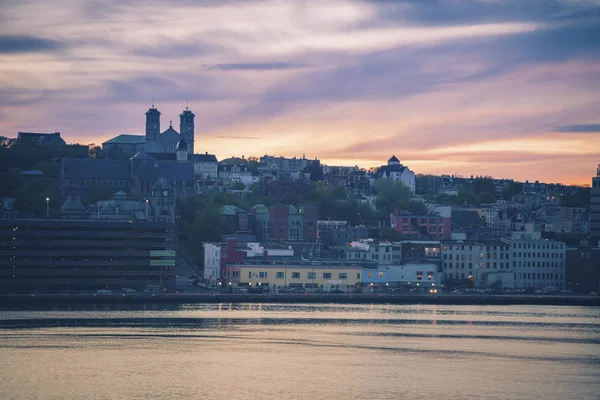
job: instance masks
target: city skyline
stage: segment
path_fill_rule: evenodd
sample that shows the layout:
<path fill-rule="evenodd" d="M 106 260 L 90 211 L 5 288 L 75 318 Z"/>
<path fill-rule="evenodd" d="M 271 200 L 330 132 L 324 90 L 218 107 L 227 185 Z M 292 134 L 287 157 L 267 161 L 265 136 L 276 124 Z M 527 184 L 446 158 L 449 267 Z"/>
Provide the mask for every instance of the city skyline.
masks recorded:
<path fill-rule="evenodd" d="M 328 165 L 356 165 L 367 168 L 383 165 L 393 153 L 415 173 L 489 175 L 498 178 L 589 185 L 599 160 L 600 129 L 598 89 L 600 85 L 600 2 L 564 1 L 547 2 L 491 1 L 371 2 L 345 1 L 296 3 L 291 1 L 209 2 L 197 7 L 194 2 L 174 2 L 164 9 L 160 2 L 55 3 L 9 2 L 0 20 L 5 28 L 0 36 L 0 88 L 0 135 L 14 137 L 18 131 L 61 132 L 68 142 L 99 144 L 120 133 L 144 134 L 144 113 L 153 101 L 162 114 L 161 128 L 165 130 L 187 105 L 196 115 L 196 152 L 216 153 L 217 157 L 274 155 L 316 157 Z"/>

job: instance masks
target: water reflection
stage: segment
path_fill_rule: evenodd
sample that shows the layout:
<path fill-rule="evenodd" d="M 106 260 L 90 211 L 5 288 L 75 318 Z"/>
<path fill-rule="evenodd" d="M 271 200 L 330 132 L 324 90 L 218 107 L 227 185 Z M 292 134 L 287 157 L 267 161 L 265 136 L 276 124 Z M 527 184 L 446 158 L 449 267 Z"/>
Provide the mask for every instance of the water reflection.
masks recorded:
<path fill-rule="evenodd" d="M 310 399 L 328 397 L 388 399 L 473 398 L 503 399 L 508 398 L 596 398 L 600 385 L 596 377 L 600 361 L 600 309 L 578 307 L 512 306 L 373 305 L 224 303 L 220 304 L 108 304 L 11 310 L 0 311 L 0 350 L 6 367 L 0 371 L 0 398 L 170 398 L 177 397 L 227 399 L 258 397 L 262 399 Z"/>

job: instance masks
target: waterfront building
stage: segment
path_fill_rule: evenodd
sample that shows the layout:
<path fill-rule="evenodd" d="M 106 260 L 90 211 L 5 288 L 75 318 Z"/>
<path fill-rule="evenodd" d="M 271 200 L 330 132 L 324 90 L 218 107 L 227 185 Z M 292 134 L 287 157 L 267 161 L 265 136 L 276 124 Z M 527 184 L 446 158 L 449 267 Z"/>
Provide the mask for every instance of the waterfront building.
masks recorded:
<path fill-rule="evenodd" d="M 393 258 L 394 264 L 407 263 L 428 263 L 437 265 L 441 267 L 441 245 L 439 241 L 431 240 L 407 240 L 405 241 L 393 242 Z"/>
<path fill-rule="evenodd" d="M 589 224 L 591 244 L 595 246 L 600 246 L 600 163 L 597 167 L 597 172 L 596 176 L 592 178 L 592 186 L 590 192 L 590 224 Z"/>
<path fill-rule="evenodd" d="M 50 292 L 108 288 L 115 289 L 124 287 L 142 289 L 147 285 L 156 284 L 172 285 L 174 275 L 169 271 L 175 266 L 176 224 L 165 222 L 150 222 L 102 220 L 2 219 L 0 223 L 0 290 L 12 292 L 29 292 L 33 291 Z"/>
<path fill-rule="evenodd" d="M 587 294 L 594 291 L 600 293 L 600 248 L 592 246 L 588 244 L 584 244 L 573 247 L 567 248 L 566 253 L 566 289 L 571 290 L 574 292 Z"/>
<path fill-rule="evenodd" d="M 441 248 L 442 270 L 445 286 L 450 287 L 468 287 L 483 288 L 493 285 L 514 288 L 507 280 L 508 276 L 501 274 L 510 270 L 510 253 L 509 244 L 500 240 L 484 240 L 482 241 L 441 241 Z"/>
<path fill-rule="evenodd" d="M 426 263 L 407 263 L 402 265 L 382 266 L 379 267 L 379 271 L 386 273 L 390 287 L 400 288 L 404 290 L 422 292 L 428 292 L 431 290 L 436 290 L 442 287 L 443 280 L 441 278 L 441 274 L 437 270 L 437 265 Z"/>
<path fill-rule="evenodd" d="M 515 288 L 521 289 L 526 288 L 537 288 L 542 289 L 546 287 L 555 287 L 560 290 L 565 288 L 566 268 L 566 247 L 565 243 L 544 239 L 528 239 L 526 236 L 520 239 L 510 239 L 505 242 L 510 246 L 510 256 L 511 268 L 514 274 Z"/>
<path fill-rule="evenodd" d="M 342 291 L 355 290 L 361 284 L 363 267 L 359 265 L 349 265 L 345 263 L 337 263 L 332 261 L 323 263 L 313 262 L 280 263 L 248 262 L 237 264 L 227 264 L 226 280 L 236 287 L 257 288 L 274 291 L 280 288 L 291 288 L 307 290 L 321 290 L 328 291 L 337 289 Z"/>
<path fill-rule="evenodd" d="M 218 243 L 203 243 L 204 253 L 204 279 L 212 284 L 218 280 L 220 275 L 221 261 L 221 256 L 222 244 Z"/>

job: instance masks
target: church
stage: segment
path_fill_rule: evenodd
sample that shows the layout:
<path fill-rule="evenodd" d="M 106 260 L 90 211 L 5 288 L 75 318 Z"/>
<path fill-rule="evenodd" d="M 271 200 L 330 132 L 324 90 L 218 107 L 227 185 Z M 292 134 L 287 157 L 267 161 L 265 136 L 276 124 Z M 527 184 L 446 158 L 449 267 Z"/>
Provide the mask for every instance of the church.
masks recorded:
<path fill-rule="evenodd" d="M 218 171 L 216 157 L 212 154 L 194 154 L 194 115 L 187 107 L 180 115 L 180 132 L 175 131 L 171 123 L 168 129 L 160 133 L 160 113 L 153 105 L 146 113 L 146 135 L 120 135 L 103 143 L 103 153 L 106 158 L 88 159 L 62 159 L 60 177 L 61 188 L 64 195 L 80 196 L 85 194 L 87 189 L 98 186 L 138 197 L 148 197 L 157 182 L 162 179 L 169 185 L 174 194 L 188 196 L 195 194 L 211 180 L 216 179 Z"/>
<path fill-rule="evenodd" d="M 172 122 L 169 124 L 169 128 L 161 133 L 160 126 L 160 121 L 161 113 L 153 105 L 146 113 L 146 118 L 145 135 L 138 135 L 122 134 L 102 143 L 103 154 L 110 159 L 127 159 L 139 153 L 146 153 L 175 154 L 179 143 L 183 143 L 178 147 L 185 147 L 187 153 L 186 158 L 191 161 L 194 150 L 194 115 L 187 107 L 180 115 L 180 128 L 178 133 L 173 127 Z"/>

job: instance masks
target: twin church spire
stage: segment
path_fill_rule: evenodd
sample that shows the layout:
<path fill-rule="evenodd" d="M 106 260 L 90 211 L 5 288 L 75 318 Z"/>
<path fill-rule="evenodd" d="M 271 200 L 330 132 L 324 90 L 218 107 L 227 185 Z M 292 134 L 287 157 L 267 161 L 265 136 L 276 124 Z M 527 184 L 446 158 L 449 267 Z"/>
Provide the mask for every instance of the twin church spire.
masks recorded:
<path fill-rule="evenodd" d="M 163 134 L 168 134 L 170 137 L 178 133 L 173 129 L 171 120 L 169 129 L 161 134 L 160 129 L 160 117 L 161 113 L 155 107 L 153 102 L 151 107 L 146 113 L 146 131 L 145 136 L 147 147 L 146 152 L 169 152 L 171 144 L 161 144 L 161 142 L 172 142 L 173 138 L 163 138 Z M 189 109 L 186 101 L 186 109 L 179 115 L 180 119 L 180 127 L 178 135 L 186 142 L 189 152 L 193 154 L 194 144 L 194 119 L 195 115 Z"/>

